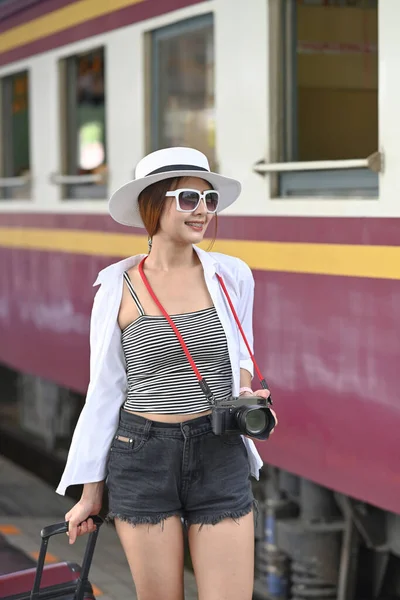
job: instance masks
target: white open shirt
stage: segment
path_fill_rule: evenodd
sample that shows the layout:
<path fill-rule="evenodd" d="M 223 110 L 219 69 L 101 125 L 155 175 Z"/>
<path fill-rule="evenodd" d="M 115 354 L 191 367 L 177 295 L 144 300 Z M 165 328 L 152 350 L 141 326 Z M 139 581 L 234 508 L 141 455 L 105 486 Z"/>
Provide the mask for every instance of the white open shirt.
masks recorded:
<path fill-rule="evenodd" d="M 112 440 L 118 426 L 120 409 L 126 398 L 127 388 L 126 366 L 121 341 L 121 331 L 117 321 L 123 290 L 123 272 L 138 264 L 145 255 L 136 255 L 109 266 L 100 272 L 94 285 L 101 285 L 95 296 L 90 323 L 90 380 L 85 403 L 74 432 L 64 472 L 56 492 L 64 496 L 67 486 L 102 481 L 106 478 L 107 460 Z M 215 273 L 218 273 L 223 279 L 250 346 L 253 352 L 253 333 L 252 320 L 254 292 L 254 281 L 250 268 L 240 259 L 218 253 L 208 253 L 194 246 L 203 267 L 207 287 L 226 335 L 233 376 L 233 395 L 238 396 L 240 387 L 240 368 L 247 369 L 253 376 L 253 365 Z M 248 455 L 251 474 L 258 480 L 262 461 L 252 440 L 243 437 Z"/>

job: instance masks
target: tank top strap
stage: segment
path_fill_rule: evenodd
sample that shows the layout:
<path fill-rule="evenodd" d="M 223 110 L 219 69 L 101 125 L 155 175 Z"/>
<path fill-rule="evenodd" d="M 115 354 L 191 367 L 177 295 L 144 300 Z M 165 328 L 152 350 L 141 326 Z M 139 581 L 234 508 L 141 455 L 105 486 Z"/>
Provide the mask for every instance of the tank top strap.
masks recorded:
<path fill-rule="evenodd" d="M 129 291 L 135 303 L 138 310 L 140 316 L 146 315 L 145 314 L 144 310 L 134 289 L 130 278 L 127 272 L 124 272 L 123 276 Z"/>

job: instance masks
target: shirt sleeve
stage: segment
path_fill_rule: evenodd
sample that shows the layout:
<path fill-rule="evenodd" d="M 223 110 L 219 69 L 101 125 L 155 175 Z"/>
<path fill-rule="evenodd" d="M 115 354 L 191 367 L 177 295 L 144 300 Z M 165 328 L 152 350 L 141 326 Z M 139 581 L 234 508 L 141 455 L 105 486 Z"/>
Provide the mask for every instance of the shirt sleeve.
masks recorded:
<path fill-rule="evenodd" d="M 125 399 L 127 383 L 125 361 L 121 341 L 121 332 L 117 320 L 119 305 L 101 286 L 96 295 L 92 311 L 90 329 L 90 380 L 85 403 L 77 423 L 73 436 L 64 472 L 56 492 L 64 496 L 67 486 L 102 481 L 106 478 L 106 467 L 109 449 L 119 421 L 119 410 Z"/>
<path fill-rule="evenodd" d="M 239 282 L 239 293 L 238 316 L 244 332 L 253 354 L 253 315 L 254 293 L 255 284 L 251 270 L 245 262 L 239 260 L 239 272 L 238 276 Z M 241 334 L 239 331 L 240 343 L 240 368 L 245 369 L 251 373 L 252 377 L 254 376 L 254 366 Z"/>

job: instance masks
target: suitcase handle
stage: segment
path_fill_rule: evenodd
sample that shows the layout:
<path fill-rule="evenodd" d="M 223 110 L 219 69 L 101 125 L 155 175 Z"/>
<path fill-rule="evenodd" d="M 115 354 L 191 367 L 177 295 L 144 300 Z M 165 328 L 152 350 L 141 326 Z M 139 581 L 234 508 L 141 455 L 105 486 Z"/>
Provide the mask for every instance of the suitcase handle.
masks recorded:
<path fill-rule="evenodd" d="M 49 540 L 52 536 L 68 532 L 69 522 L 61 522 L 42 528 L 41 535 L 42 540 L 38 560 L 34 583 L 29 600 L 39 600 L 40 596 L 40 586 Z M 97 515 L 93 515 L 87 518 L 91 518 L 96 526 L 96 530 L 90 534 L 87 543 L 80 576 L 75 593 L 74 600 L 83 600 L 85 587 L 87 581 L 100 527 L 103 523 L 103 519 Z"/>
<path fill-rule="evenodd" d="M 42 529 L 41 534 L 42 539 L 47 538 L 60 534 L 67 533 L 69 528 L 69 524 L 66 520 L 65 522 L 57 523 L 46 527 Z M 103 519 L 97 515 L 93 515 L 87 518 L 91 518 L 93 520 L 94 524 L 100 527 L 103 523 Z"/>

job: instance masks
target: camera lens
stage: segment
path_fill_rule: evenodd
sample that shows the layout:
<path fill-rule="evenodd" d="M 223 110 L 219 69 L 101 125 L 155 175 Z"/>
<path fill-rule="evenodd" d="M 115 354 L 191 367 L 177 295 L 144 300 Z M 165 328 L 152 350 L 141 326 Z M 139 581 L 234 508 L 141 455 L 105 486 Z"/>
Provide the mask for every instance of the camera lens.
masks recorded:
<path fill-rule="evenodd" d="M 246 429 L 249 435 L 256 435 L 262 433 L 265 429 L 267 425 L 267 420 L 265 412 L 261 409 L 250 409 L 248 413 L 244 416 Z"/>
<path fill-rule="evenodd" d="M 270 411 L 264 407 L 256 406 L 242 406 L 235 411 L 235 415 L 239 430 L 245 435 L 246 435 L 260 439 L 266 439 L 268 436 L 273 424 L 270 419 Z"/>

